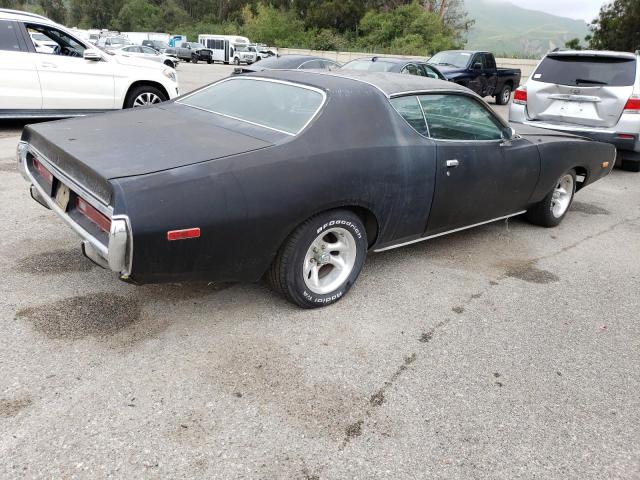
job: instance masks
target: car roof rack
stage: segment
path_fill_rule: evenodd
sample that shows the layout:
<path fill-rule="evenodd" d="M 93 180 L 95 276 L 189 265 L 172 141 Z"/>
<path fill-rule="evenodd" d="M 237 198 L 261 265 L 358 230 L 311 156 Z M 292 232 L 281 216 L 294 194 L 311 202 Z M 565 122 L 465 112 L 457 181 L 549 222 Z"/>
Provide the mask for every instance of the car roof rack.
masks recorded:
<path fill-rule="evenodd" d="M 34 18 L 42 20 L 51 21 L 50 19 L 44 16 L 38 14 L 12 9 L 0 8 L 0 13 L 5 13 L 25 16 Z"/>

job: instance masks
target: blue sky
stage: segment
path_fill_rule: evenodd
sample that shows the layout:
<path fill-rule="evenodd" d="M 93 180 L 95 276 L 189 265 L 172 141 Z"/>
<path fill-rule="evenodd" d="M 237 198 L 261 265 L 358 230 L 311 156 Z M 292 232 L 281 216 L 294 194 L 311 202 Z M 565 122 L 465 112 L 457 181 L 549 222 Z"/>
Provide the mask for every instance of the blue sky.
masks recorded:
<path fill-rule="evenodd" d="M 512 3 L 525 8 L 542 11 L 556 15 L 578 19 L 582 19 L 590 23 L 590 21 L 597 17 L 600 8 L 603 4 L 608 3 L 606 0 L 508 0 Z"/>

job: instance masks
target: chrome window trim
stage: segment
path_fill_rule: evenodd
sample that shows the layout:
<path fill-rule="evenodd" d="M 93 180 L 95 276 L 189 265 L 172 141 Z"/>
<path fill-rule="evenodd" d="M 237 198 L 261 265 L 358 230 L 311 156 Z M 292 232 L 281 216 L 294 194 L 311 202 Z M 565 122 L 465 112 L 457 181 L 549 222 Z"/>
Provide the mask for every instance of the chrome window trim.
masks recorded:
<path fill-rule="evenodd" d="M 82 186 L 75 180 L 52 163 L 38 150 L 30 144 L 27 144 L 28 152 L 32 154 L 38 161 L 44 164 L 47 169 L 53 173 L 56 178 L 60 179 L 63 183 L 71 188 L 75 193 L 79 195 L 99 211 L 110 218 L 113 216 L 113 209 L 106 200 L 99 197 Z M 28 165 L 25 163 L 24 167 L 31 180 L 37 183 L 28 170 Z"/>
<path fill-rule="evenodd" d="M 197 90 L 183 97 L 175 103 L 219 115 L 221 116 L 264 128 L 291 136 L 297 136 L 306 129 L 310 123 L 314 120 L 325 105 L 327 100 L 327 95 L 325 91 L 319 88 L 294 82 L 268 78 L 264 78 L 252 76 L 238 76 L 223 79 L 208 86 Z M 304 125 L 295 133 L 289 132 L 262 124 L 255 122 L 199 107 L 183 102 L 192 96 L 222 83 L 233 81 L 244 81 L 246 80 L 253 80 L 271 83 L 283 84 L 316 92 L 322 94 L 322 100 L 319 106 Z"/>
<path fill-rule="evenodd" d="M 526 209 L 515 213 L 503 216 L 489 220 L 481 222 L 466 226 L 461 227 L 437 234 L 424 237 L 394 245 L 389 246 L 378 249 L 373 249 L 376 253 L 394 249 L 420 242 L 432 239 L 468 229 L 502 220 L 526 213 Z"/>
<path fill-rule="evenodd" d="M 508 124 L 499 117 L 483 100 L 476 97 L 475 94 L 470 94 L 465 92 L 450 90 L 432 90 L 428 91 L 413 91 L 403 92 L 391 95 L 388 99 L 392 107 L 411 129 L 424 138 L 435 141 L 442 142 L 467 143 L 481 143 L 485 144 L 494 143 L 499 143 L 503 142 L 503 139 L 484 140 L 470 140 L 444 139 L 436 138 L 429 135 L 428 137 L 416 131 L 396 109 L 391 102 L 393 99 L 406 96 L 415 96 L 417 99 L 423 112 L 423 116 L 427 127 L 427 131 L 430 133 L 428 123 L 426 119 L 426 115 L 419 100 L 419 95 L 432 95 L 449 94 L 465 96 L 471 99 L 482 106 L 485 110 L 505 128 L 511 128 Z"/>

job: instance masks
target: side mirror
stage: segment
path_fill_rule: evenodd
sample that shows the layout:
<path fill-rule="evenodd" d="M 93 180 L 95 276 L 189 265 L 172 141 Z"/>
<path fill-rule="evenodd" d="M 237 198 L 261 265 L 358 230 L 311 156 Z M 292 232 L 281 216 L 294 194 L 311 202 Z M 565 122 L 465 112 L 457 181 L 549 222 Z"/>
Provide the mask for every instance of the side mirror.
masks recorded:
<path fill-rule="evenodd" d="M 102 60 L 102 56 L 100 52 L 96 49 L 85 49 L 83 53 L 83 57 L 85 60 L 98 61 Z"/>
<path fill-rule="evenodd" d="M 502 131 L 502 139 L 505 141 L 509 141 L 511 140 L 516 136 L 516 132 L 513 128 L 509 127 L 505 127 Z"/>
<path fill-rule="evenodd" d="M 472 66 L 473 70 L 482 70 L 482 63 L 478 62 L 477 62 Z"/>

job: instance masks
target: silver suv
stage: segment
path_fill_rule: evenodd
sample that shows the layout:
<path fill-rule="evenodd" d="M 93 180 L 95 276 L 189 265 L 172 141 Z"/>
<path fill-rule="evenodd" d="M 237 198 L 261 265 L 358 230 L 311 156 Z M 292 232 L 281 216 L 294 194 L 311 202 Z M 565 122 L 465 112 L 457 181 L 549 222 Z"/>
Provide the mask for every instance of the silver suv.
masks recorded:
<path fill-rule="evenodd" d="M 618 148 L 624 169 L 639 172 L 640 168 L 640 70 L 639 65 L 640 55 L 625 52 L 560 50 L 551 52 L 544 57 L 526 83 L 515 92 L 509 115 L 509 121 L 570 133 L 613 144 Z"/>

